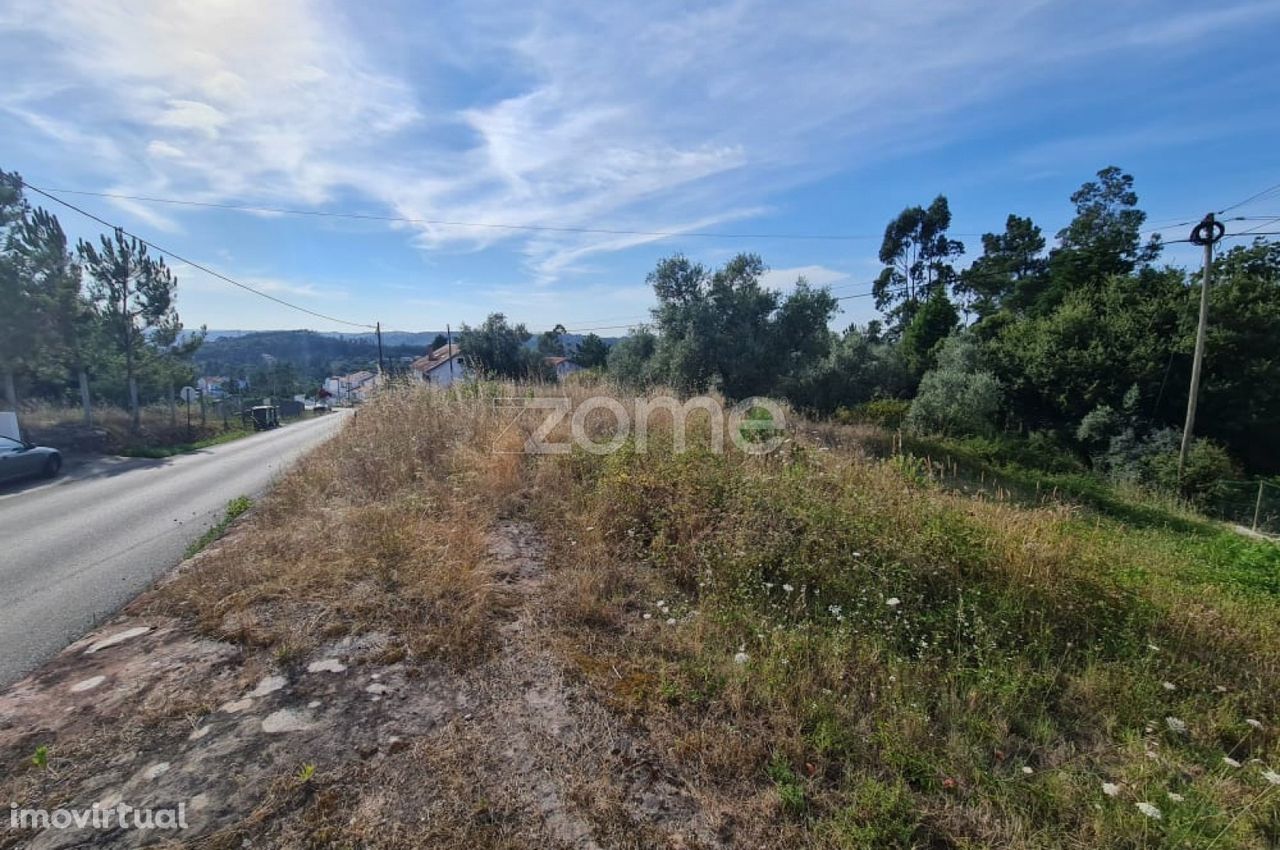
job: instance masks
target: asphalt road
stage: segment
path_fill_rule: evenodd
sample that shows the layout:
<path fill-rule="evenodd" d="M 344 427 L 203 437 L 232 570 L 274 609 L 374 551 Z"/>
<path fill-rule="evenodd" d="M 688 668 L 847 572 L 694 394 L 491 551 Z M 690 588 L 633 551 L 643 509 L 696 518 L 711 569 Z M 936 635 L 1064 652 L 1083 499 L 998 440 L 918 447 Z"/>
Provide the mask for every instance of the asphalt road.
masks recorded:
<path fill-rule="evenodd" d="M 113 460 L 69 468 L 69 475 L 51 482 L 0 485 L 0 687 L 12 683 L 115 612 L 179 562 L 188 545 L 222 517 L 228 501 L 240 495 L 257 496 L 295 459 L 335 434 L 347 417 L 345 410 L 189 454 L 162 460 Z"/>

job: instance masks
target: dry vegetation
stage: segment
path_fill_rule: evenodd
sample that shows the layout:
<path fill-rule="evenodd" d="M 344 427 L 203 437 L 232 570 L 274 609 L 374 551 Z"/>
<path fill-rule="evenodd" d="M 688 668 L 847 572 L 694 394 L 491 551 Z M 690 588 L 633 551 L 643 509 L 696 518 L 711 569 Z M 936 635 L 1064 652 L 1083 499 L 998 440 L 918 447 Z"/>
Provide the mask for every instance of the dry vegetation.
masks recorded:
<path fill-rule="evenodd" d="M 538 415 L 516 416 L 493 399 L 544 390 L 483 384 L 461 393 L 390 391 L 365 408 L 338 438 L 300 463 L 223 544 L 204 553 L 148 600 L 146 610 L 190 624 L 200 636 L 239 646 L 251 678 L 272 669 L 290 676 L 341 638 L 378 635 L 377 652 L 359 662 L 371 670 L 392 664 L 409 692 L 448 689 L 466 710 L 419 730 L 382 757 L 295 754 L 320 762 L 315 779 L 301 784 L 280 768 L 255 809 L 200 840 L 203 845 L 438 847 L 1270 847 L 1280 843 L 1279 628 L 1274 594 L 1203 575 L 1190 532 L 1131 527 L 1059 503 L 1033 509 L 947 491 L 910 455 L 876 461 L 858 450 L 868 434 L 825 427 L 819 440 L 800 432 L 769 456 L 711 452 L 705 420 L 692 430 L 689 452 L 672 453 L 669 428 L 657 419 L 648 449 L 535 457 L 519 452 Z M 71 793 L 27 778 L 30 793 Z M 163 716 L 214 711 L 185 704 Z M 569 388 L 578 401 L 602 388 Z"/>

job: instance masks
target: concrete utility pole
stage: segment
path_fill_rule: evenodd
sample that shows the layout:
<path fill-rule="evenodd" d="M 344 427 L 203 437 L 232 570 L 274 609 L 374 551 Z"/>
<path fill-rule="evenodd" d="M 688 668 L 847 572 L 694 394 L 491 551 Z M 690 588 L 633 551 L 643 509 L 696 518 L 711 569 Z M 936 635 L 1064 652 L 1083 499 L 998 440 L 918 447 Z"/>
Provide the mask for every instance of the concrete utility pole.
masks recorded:
<path fill-rule="evenodd" d="M 1224 224 L 1215 220 L 1215 214 L 1211 212 L 1191 231 L 1190 242 L 1204 246 L 1204 259 L 1199 316 L 1186 418 L 1180 449 L 1177 478 L 1181 481 L 1193 434 L 1202 366 L 1207 324 L 1214 244 L 1220 239 L 1225 231 Z"/>

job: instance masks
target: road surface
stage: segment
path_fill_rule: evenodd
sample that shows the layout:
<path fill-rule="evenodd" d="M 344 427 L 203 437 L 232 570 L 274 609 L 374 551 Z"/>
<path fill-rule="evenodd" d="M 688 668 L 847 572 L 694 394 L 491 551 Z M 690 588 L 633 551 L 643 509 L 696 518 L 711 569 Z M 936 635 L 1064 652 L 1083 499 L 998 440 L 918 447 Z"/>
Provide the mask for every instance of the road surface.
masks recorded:
<path fill-rule="evenodd" d="M 0 663 L 0 687 L 11 684 L 116 611 L 179 562 L 188 545 L 222 517 L 227 502 L 240 495 L 257 496 L 297 457 L 334 435 L 348 417 L 345 411 L 336 412 L 192 453 L 163 460 L 134 459 L 92 464 L 48 484 L 16 484 L 0 487 Z"/>

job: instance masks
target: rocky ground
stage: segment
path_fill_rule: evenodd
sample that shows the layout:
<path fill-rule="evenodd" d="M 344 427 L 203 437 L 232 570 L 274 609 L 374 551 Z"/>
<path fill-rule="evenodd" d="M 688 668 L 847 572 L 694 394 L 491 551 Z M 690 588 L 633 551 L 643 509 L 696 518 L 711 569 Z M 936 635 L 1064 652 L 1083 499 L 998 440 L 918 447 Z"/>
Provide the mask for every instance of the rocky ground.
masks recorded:
<path fill-rule="evenodd" d="M 0 787 L 20 806 L 172 808 L 184 804 L 187 829 L 176 831 L 122 829 L 0 830 L 0 847 L 266 846 L 509 847 L 699 847 L 720 845 L 716 820 L 703 811 L 695 792 L 664 771 L 641 737 L 569 676 L 541 631 L 545 546 L 529 525 L 503 521 L 490 533 L 490 568 L 506 599 L 499 649 L 483 662 L 462 672 L 431 662 L 386 661 L 387 634 L 369 633 L 336 641 L 302 658 L 271 656 L 198 635 L 179 620 L 149 616 L 146 597 L 0 696 L 0 762 L 9 774 Z"/>

